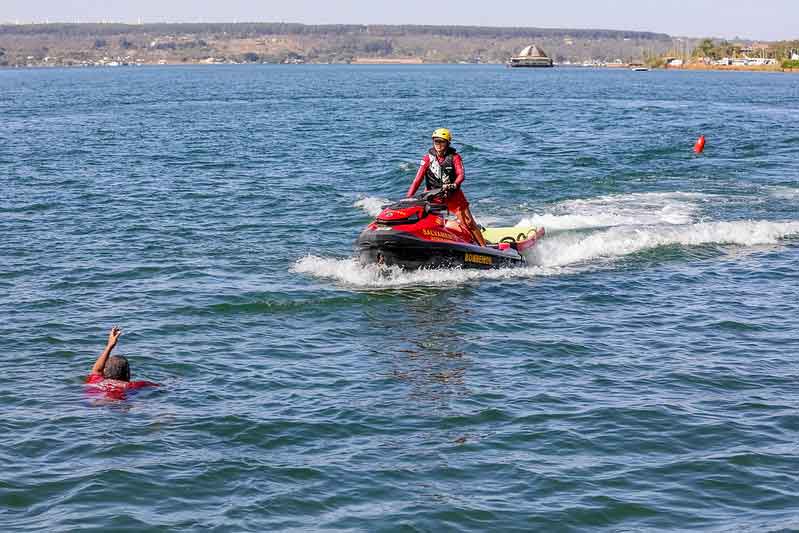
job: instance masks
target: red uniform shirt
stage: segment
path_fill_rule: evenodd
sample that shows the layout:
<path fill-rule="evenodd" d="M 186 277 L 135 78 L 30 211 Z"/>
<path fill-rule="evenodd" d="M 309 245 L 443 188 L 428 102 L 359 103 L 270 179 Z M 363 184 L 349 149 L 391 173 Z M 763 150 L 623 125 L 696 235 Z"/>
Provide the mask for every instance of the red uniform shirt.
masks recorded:
<path fill-rule="evenodd" d="M 452 161 L 456 175 L 456 179 L 454 183 L 457 188 L 447 196 L 446 201 L 447 208 L 451 212 L 455 212 L 469 205 L 460 187 L 465 178 L 465 172 L 460 154 L 456 153 L 452 155 Z M 420 166 L 406 196 L 411 197 L 415 194 L 425 177 L 426 172 L 430 166 L 430 154 L 425 154 L 421 161 Z M 442 157 L 437 157 L 439 163 L 443 163 L 446 156 Z"/>
<path fill-rule="evenodd" d="M 126 391 L 131 391 L 149 387 L 155 387 L 160 386 L 156 383 L 142 380 L 138 381 L 123 382 L 116 380 L 106 380 L 102 374 L 96 373 L 92 373 L 87 377 L 86 382 L 87 388 L 89 392 L 95 392 L 104 393 L 106 396 L 117 399 L 124 399 Z"/>

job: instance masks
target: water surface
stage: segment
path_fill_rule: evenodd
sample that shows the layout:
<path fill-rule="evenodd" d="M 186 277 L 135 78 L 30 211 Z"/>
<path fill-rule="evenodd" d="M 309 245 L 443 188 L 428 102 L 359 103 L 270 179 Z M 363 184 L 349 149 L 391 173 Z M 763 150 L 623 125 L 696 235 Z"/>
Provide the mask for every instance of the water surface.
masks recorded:
<path fill-rule="evenodd" d="M 799 90 L 795 77 L 776 74 L 583 70 L 514 70 L 491 66 L 233 66 L 71 70 L 0 70 L 0 465 L 0 522 L 7 531 L 137 530 L 548 531 L 777 531 L 799 529 L 797 352 L 799 257 Z M 381 275 L 352 261 L 352 241 L 383 202 L 404 194 L 435 127 L 451 127 L 467 170 L 466 192 L 482 224 L 542 224 L 549 231 L 524 268 L 490 272 L 451 270 Z M 121 402 L 96 404 L 80 386 L 114 323 L 126 330 L 117 351 L 130 357 L 134 379 L 154 379 L 165 386 Z M 709 138 L 705 155 L 696 157 L 690 149 L 700 132 Z"/>

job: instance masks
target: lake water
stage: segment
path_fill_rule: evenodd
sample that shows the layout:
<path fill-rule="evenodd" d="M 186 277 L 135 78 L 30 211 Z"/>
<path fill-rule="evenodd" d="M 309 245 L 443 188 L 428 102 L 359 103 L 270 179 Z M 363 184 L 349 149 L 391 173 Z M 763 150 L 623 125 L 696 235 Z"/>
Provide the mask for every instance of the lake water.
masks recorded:
<path fill-rule="evenodd" d="M 521 70 L 490 66 L 212 66 L 81 70 L 0 70 L 0 527 L 3 531 L 324 530 L 353 531 L 778 531 L 799 529 L 799 77 L 779 74 L 589 70 Z M 486 272 L 451 270 L 381 274 L 353 263 L 353 240 L 385 201 L 404 195 L 435 127 L 451 127 L 466 168 L 465 191 L 483 225 L 534 223 L 548 230 L 525 268 Z M 116 351 L 130 358 L 134 379 L 151 379 L 164 385 L 121 401 L 101 402 L 85 394 L 82 384 L 114 323 L 126 330 Z M 708 139 L 704 155 L 691 153 L 699 133 Z"/>

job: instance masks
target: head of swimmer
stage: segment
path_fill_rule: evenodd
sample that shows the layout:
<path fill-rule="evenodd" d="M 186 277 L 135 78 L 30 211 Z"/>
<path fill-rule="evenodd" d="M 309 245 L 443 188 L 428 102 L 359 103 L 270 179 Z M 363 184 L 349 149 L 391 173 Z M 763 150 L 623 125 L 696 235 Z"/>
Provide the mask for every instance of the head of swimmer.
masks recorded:
<path fill-rule="evenodd" d="M 128 382 L 130 379 L 130 369 L 128 360 L 123 356 L 110 356 L 107 361 L 103 370 L 103 376 L 105 379 L 109 379 Z"/>

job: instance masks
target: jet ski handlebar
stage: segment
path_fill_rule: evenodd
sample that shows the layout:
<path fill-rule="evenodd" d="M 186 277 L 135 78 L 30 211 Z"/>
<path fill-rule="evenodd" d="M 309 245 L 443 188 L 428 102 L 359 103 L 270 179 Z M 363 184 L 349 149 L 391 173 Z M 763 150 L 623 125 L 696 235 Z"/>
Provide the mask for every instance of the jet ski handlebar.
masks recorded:
<path fill-rule="evenodd" d="M 421 199 L 432 204 L 444 204 L 445 194 L 443 188 L 436 188 L 425 191 L 418 196 Z"/>
<path fill-rule="evenodd" d="M 426 208 L 427 212 L 436 213 L 441 213 L 447 211 L 447 208 L 445 202 L 446 194 L 442 188 L 438 188 L 425 191 L 419 195 L 417 197 L 427 203 L 427 207 Z"/>
<path fill-rule="evenodd" d="M 421 192 L 417 194 L 413 197 L 401 199 L 394 203 L 390 204 L 382 205 L 381 209 L 393 208 L 395 209 L 408 207 L 412 205 L 420 206 L 424 205 L 425 212 L 439 213 L 447 210 L 445 202 L 446 195 L 442 189 L 439 188 Z"/>

